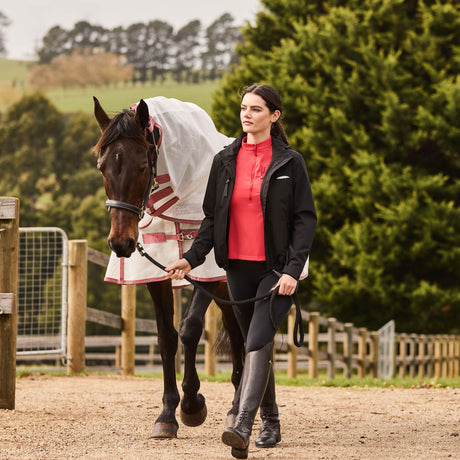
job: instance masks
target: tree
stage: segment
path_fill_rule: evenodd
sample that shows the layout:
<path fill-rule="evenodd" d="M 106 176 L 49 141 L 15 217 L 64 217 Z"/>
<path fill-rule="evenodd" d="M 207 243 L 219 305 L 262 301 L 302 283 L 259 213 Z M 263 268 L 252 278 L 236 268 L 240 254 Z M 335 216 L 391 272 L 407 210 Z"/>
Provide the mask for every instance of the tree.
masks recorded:
<path fill-rule="evenodd" d="M 42 39 L 42 47 L 38 50 L 39 64 L 45 64 L 50 63 L 52 59 L 60 55 L 69 53 L 71 51 L 71 47 L 68 39 L 69 35 L 66 30 L 59 26 L 53 26 Z"/>
<path fill-rule="evenodd" d="M 163 21 L 156 20 L 148 23 L 147 26 L 147 35 L 148 39 L 146 44 L 145 57 L 150 74 L 150 79 L 155 82 L 158 78 L 164 80 L 167 73 L 171 70 L 172 62 L 172 51 L 174 36 L 174 31 L 171 25 Z"/>
<path fill-rule="evenodd" d="M 189 83 L 194 82 L 197 77 L 196 71 L 199 67 L 198 60 L 199 54 L 201 22 L 198 20 L 193 20 L 178 30 L 174 38 L 175 49 L 174 56 L 174 68 L 173 73 L 177 82 L 185 81 Z"/>
<path fill-rule="evenodd" d="M 460 189 L 460 130 L 458 123 L 460 116 L 460 6 L 452 1 L 355 0 L 305 3 L 299 0 L 263 0 L 264 10 L 258 14 L 254 26 L 248 25 L 243 29 L 244 43 L 237 48 L 242 64 L 229 73 L 215 99 L 213 113 L 216 125 L 229 135 L 236 135 L 240 128 L 236 115 L 239 105 L 238 89 L 255 81 L 270 83 L 280 91 L 285 107 L 284 121 L 292 146 L 304 154 L 311 178 L 319 219 L 312 255 L 310 281 L 302 287 L 302 296 L 311 308 L 319 309 L 340 319 L 376 329 L 390 318 L 396 319 L 397 327 L 408 332 L 453 332 L 460 322 L 460 249 L 456 240 L 460 231 L 459 193 Z"/>
<path fill-rule="evenodd" d="M 71 44 L 70 46 L 72 50 L 81 49 L 89 49 L 91 50 L 104 48 L 106 36 L 106 29 L 100 26 L 90 24 L 86 21 L 80 21 L 75 24 L 73 28 L 69 33 L 69 40 Z"/>
<path fill-rule="evenodd" d="M 28 219 L 31 215 L 40 205 L 41 194 L 36 187 L 44 189 L 53 179 L 53 170 L 54 148 L 59 142 L 63 124 L 62 117 L 46 98 L 37 93 L 20 100 L 11 106 L 3 115 L 0 127 L 0 169 L 2 173 L 0 180 L 0 194 L 21 197 L 21 225 L 28 225 Z"/>
<path fill-rule="evenodd" d="M 199 20 L 191 21 L 175 33 L 173 27 L 164 21 L 154 20 L 147 23 L 139 22 L 132 24 L 125 28 L 121 26 L 109 29 L 83 21 L 77 22 L 70 31 L 57 26 L 52 27 L 42 39 L 42 45 L 38 52 L 39 64 L 49 64 L 59 56 L 74 54 L 78 50 L 89 50 L 94 54 L 100 54 L 104 52 L 126 57 L 127 63 L 135 69 L 133 79 L 145 82 L 149 80 L 155 81 L 159 78 L 164 80 L 167 74 L 171 73 L 177 81 L 196 82 L 201 76 L 201 70 L 207 72 L 210 78 L 220 77 L 222 70 L 231 64 L 235 63 L 237 58 L 233 51 L 234 45 L 241 37 L 237 29 L 233 24 L 233 18 L 226 12 L 206 29 L 206 39 L 202 35 L 202 28 Z M 46 73 L 46 68 L 41 68 L 34 77 L 38 81 L 50 81 L 54 75 Z"/>
<path fill-rule="evenodd" d="M 205 51 L 201 54 L 202 65 L 202 69 L 208 73 L 208 78 L 212 80 L 221 76 L 223 72 L 231 63 L 235 63 L 235 58 L 234 49 L 236 44 L 240 39 L 238 28 L 234 26 L 234 19 L 229 13 L 225 13 L 214 21 L 210 26 L 206 28 L 205 34 L 206 44 Z"/>
<path fill-rule="evenodd" d="M 136 70 L 135 79 L 143 82 L 147 82 L 147 77 L 148 65 L 145 59 L 144 55 L 146 47 L 147 29 L 144 23 L 139 22 L 131 25 L 126 30 L 126 43 L 127 47 L 126 52 L 126 56 L 129 64 L 133 65 Z"/>
<path fill-rule="evenodd" d="M 6 28 L 9 24 L 10 26 L 10 22 L 6 15 L 0 11 L 0 56 L 4 56 L 6 54 L 6 50 L 4 34 L 4 28 Z"/>
<path fill-rule="evenodd" d="M 33 68 L 28 77 L 29 83 L 33 86 L 38 88 L 75 87 L 84 87 L 89 85 L 100 86 L 123 82 L 131 82 L 133 75 L 133 67 L 125 64 L 125 59 L 112 53 L 99 52 L 95 53 L 88 49 L 75 49 L 70 55 L 64 54 L 56 57 L 48 64 L 42 64 Z"/>

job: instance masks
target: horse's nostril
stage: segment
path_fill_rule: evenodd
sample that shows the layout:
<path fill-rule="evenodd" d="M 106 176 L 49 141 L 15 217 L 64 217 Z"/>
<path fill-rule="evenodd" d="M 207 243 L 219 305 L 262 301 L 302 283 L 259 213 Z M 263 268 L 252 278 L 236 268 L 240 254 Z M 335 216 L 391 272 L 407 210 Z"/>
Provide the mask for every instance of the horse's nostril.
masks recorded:
<path fill-rule="evenodd" d="M 135 250 L 135 243 L 134 239 L 130 238 L 128 241 L 127 248 L 130 254 L 134 252 Z"/>

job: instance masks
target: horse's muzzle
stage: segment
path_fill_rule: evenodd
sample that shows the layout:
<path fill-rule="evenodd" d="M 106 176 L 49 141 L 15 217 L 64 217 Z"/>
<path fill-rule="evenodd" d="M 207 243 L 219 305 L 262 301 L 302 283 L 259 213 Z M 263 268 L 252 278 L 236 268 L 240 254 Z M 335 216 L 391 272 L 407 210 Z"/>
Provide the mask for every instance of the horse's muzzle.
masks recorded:
<path fill-rule="evenodd" d="M 116 240 L 112 238 L 108 238 L 108 245 L 113 252 L 120 258 L 123 257 L 129 258 L 135 250 L 136 246 L 136 241 L 132 238 L 126 238 L 122 240 Z"/>

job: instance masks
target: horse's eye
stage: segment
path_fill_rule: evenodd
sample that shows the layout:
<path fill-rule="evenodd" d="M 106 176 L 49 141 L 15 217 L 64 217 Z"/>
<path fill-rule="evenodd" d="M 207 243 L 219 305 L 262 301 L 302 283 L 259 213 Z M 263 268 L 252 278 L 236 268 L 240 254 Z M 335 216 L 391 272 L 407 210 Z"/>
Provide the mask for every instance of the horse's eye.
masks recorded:
<path fill-rule="evenodd" d="M 139 170 L 141 174 L 145 174 L 148 170 L 148 165 L 146 164 L 144 164 L 139 167 Z"/>

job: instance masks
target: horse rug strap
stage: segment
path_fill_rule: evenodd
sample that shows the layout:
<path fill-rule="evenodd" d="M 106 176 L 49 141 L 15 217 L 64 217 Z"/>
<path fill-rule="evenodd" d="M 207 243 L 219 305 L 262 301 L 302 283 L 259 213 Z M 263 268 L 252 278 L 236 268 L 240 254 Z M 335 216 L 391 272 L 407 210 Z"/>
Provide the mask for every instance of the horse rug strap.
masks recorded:
<path fill-rule="evenodd" d="M 144 243 L 157 243 L 164 242 L 167 240 L 185 241 L 194 239 L 198 235 L 198 230 L 183 230 L 178 234 L 167 234 L 163 232 L 159 232 L 153 233 L 143 234 L 142 237 Z"/>

